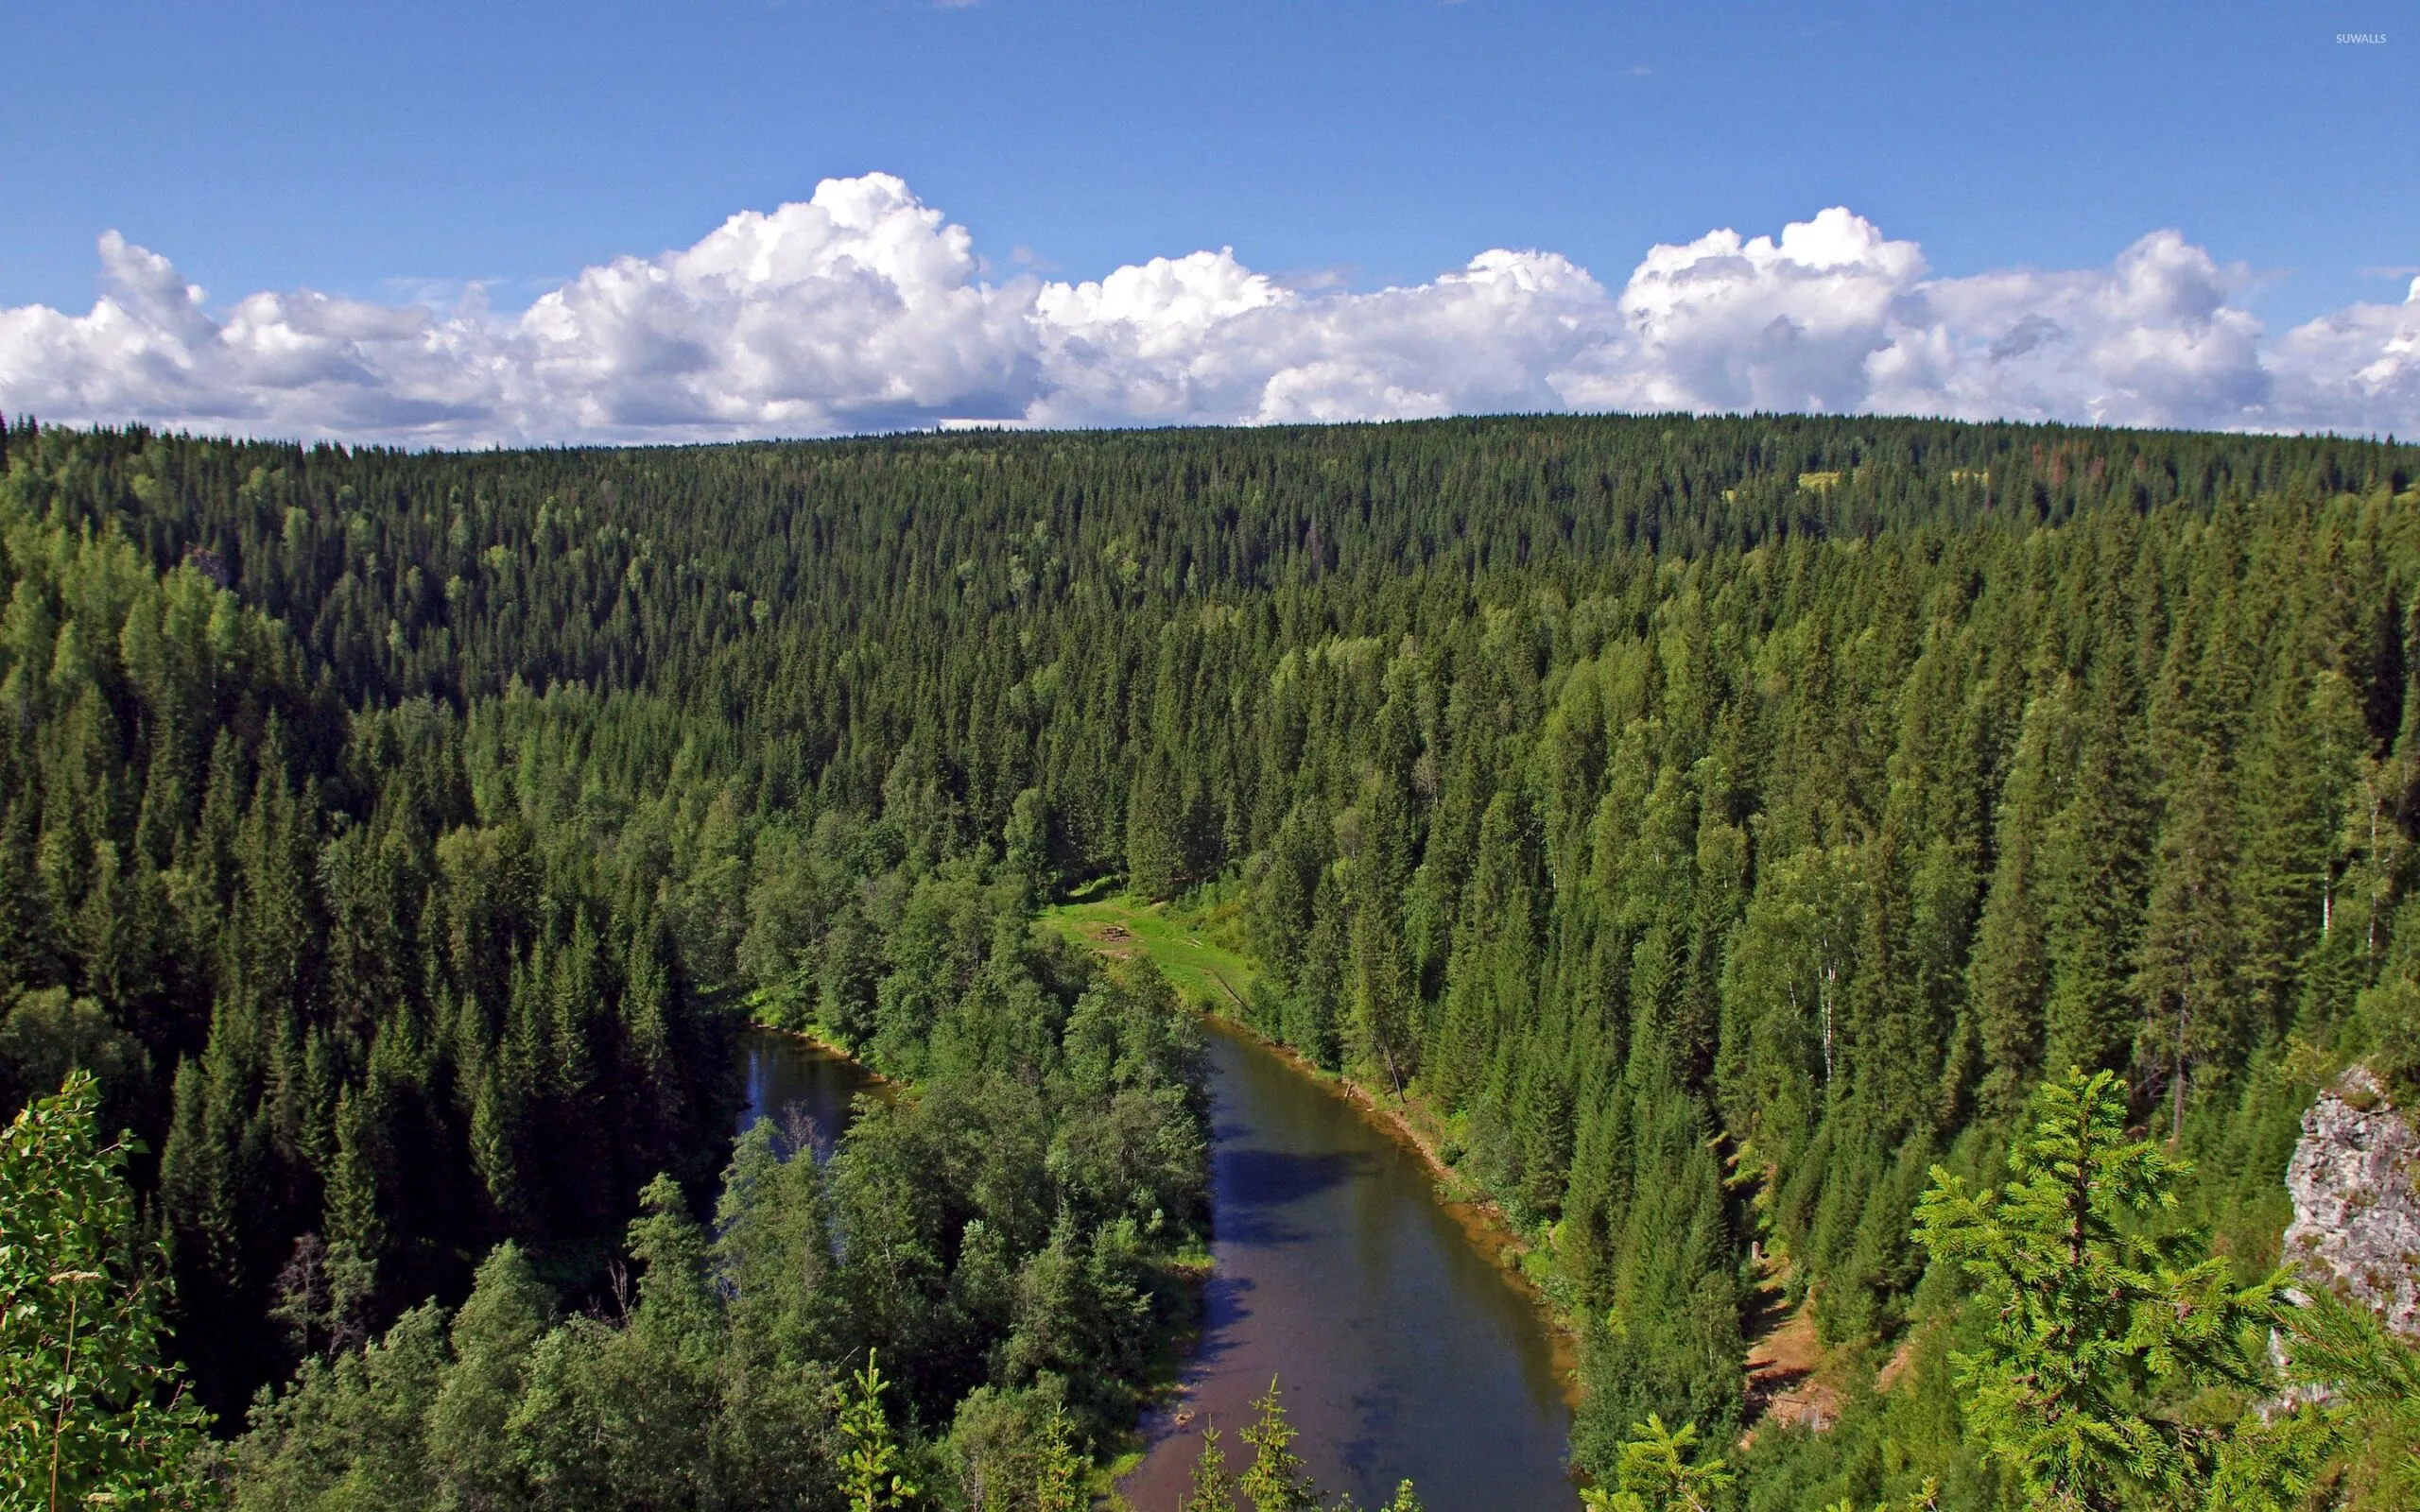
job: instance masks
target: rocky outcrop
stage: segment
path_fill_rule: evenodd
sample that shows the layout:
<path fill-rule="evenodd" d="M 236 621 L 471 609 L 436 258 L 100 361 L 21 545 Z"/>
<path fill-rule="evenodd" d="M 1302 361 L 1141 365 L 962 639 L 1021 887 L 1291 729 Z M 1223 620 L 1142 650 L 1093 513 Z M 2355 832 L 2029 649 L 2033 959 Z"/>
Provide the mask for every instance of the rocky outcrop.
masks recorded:
<path fill-rule="evenodd" d="M 2285 1262 L 2381 1314 L 2389 1324 L 2410 1336 L 2420 1337 L 2420 1145 L 2411 1117 L 2392 1106 L 2376 1076 L 2358 1066 L 2319 1095 L 2306 1115 L 2287 1177 L 2295 1213 L 2283 1240 Z"/>

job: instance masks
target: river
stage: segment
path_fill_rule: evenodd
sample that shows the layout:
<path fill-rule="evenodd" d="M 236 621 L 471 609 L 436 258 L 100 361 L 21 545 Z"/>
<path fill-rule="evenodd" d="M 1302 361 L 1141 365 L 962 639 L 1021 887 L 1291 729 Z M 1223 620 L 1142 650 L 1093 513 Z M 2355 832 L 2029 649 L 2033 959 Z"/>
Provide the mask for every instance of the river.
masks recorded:
<path fill-rule="evenodd" d="M 1208 1035 L 1213 1105 L 1214 1272 L 1207 1285 L 1202 1334 L 1183 1373 L 1178 1398 L 1145 1419 L 1146 1458 L 1118 1487 L 1139 1512 L 1173 1512 L 1183 1496 L 1204 1423 L 1219 1424 L 1233 1470 L 1250 1458 L 1236 1434 L 1251 1420 L 1250 1403 L 1276 1375 L 1308 1469 L 1329 1492 L 1347 1491 L 1364 1507 L 1384 1505 L 1399 1478 L 1413 1479 L 1429 1512 L 1568 1512 L 1579 1501 L 1562 1468 L 1570 1417 L 1541 1315 L 1437 1197 L 1426 1167 L 1356 1108 L 1245 1036 L 1213 1022 Z M 795 1102 L 830 1136 L 845 1125 L 850 1096 L 870 1085 L 859 1067 L 790 1037 L 752 1031 L 742 1041 L 749 1102 L 741 1125 Z"/>
<path fill-rule="evenodd" d="M 861 1092 L 874 1092 L 882 1085 L 863 1067 L 841 1054 L 799 1037 L 769 1029 L 752 1027 L 742 1032 L 738 1045 L 745 1097 L 736 1128 L 742 1134 L 765 1117 L 786 1114 L 808 1120 L 813 1149 L 819 1159 L 828 1159 L 851 1118 L 853 1097 Z"/>

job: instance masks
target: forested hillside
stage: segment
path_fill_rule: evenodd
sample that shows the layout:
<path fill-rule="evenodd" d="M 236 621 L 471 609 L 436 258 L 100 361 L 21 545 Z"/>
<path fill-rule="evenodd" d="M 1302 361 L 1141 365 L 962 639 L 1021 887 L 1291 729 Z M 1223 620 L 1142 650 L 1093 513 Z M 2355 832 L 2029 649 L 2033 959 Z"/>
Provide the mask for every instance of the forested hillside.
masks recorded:
<path fill-rule="evenodd" d="M 2184 1212 L 2249 1268 L 2273 1258 L 2287 1146 L 2316 1077 L 2353 1053 L 2420 1067 L 2420 916 L 2405 905 L 2420 816 L 2420 699 L 2411 698 L 2420 449 L 2366 442 L 1759 417 L 1472 421 L 1339 429 L 926 438 L 699 450 L 418 455 L 19 427 L 3 438 L 0 670 L 0 1087 L 13 1108 L 79 1058 L 160 1157 L 137 1170 L 176 1257 L 179 1346 L 231 1427 L 254 1386 L 379 1334 L 429 1297 L 599 1297 L 649 1178 L 640 1314 L 655 1308 L 729 1149 L 731 1001 L 826 1032 L 935 1091 L 840 1159 L 822 1202 L 847 1204 L 859 1170 L 946 1171 L 902 1242 L 925 1268 L 911 1316 L 874 1316 L 875 1287 L 836 1281 L 821 1333 L 692 1313 L 670 1353 L 839 1363 L 874 1345 L 931 1434 L 978 1387 L 1055 1393 L 1083 1435 L 1107 1430 L 1143 1362 L 1115 1355 L 1104 1308 L 1152 1307 L 1150 1269 L 1201 1224 L 1200 1071 L 1180 1026 L 1101 1050 L 1101 1015 L 1158 1024 L 1166 1004 L 1028 937 L 1036 898 L 1111 871 L 1160 898 L 1212 882 L 1249 893 L 1261 1030 L 1451 1116 L 1460 1160 L 1539 1242 L 1556 1297 L 1591 1323 L 1578 1458 L 1600 1472 L 1648 1414 L 1735 1437 L 1754 1287 L 1775 1277 L 1842 1348 L 1895 1345 L 1927 1272 L 1910 1232 L 1933 1163 L 1991 1178 L 2035 1083 L 2072 1067 L 2125 1074 L 2136 1120 L 2196 1161 Z M 1044 1281 L 1085 1275 L 1088 1299 L 1055 1332 L 1035 1323 Z M 1805 1473 L 1800 1435 L 1768 1435 L 1770 1485 Z"/>

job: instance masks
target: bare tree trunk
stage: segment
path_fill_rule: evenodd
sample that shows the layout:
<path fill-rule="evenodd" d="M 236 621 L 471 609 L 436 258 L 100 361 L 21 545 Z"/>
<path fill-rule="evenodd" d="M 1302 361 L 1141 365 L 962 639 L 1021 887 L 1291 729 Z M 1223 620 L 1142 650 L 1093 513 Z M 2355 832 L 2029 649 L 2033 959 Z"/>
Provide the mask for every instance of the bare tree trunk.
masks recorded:
<path fill-rule="evenodd" d="M 2188 997 L 2180 992 L 2178 1002 L 2176 1049 L 2172 1080 L 2172 1118 L 2171 1147 L 2181 1143 L 2182 1114 L 2185 1090 L 2187 1051 L 2186 1039 L 2188 1022 Z"/>

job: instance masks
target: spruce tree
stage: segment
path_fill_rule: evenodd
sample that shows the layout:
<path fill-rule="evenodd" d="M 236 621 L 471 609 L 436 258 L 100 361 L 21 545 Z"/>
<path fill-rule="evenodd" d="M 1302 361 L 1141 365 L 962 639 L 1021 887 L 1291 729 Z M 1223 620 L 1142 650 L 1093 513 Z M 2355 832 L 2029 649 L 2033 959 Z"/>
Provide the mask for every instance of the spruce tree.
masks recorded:
<path fill-rule="evenodd" d="M 2056 692 L 2029 704 L 2000 795 L 1995 828 L 1996 858 L 1976 931 L 1974 951 L 1968 965 L 1968 1008 L 1983 1056 L 1978 1103 L 1985 1117 L 2011 1117 L 2021 1106 L 2023 1092 L 2040 1066 L 2044 1044 L 2045 1011 L 2051 977 L 2045 890 L 2049 881 L 2044 853 L 2066 736 L 2064 696 Z"/>
<path fill-rule="evenodd" d="M 2135 988 L 2145 1012 L 2134 1044 L 2138 1086 L 2167 1088 L 2170 1141 L 2181 1142 L 2191 1072 L 2212 1056 L 2243 1053 L 2246 996 L 2241 977 L 2241 921 L 2233 887 L 2237 868 L 2234 795 L 2216 749 L 2204 749 L 2172 802 L 2156 858 Z"/>
<path fill-rule="evenodd" d="M 2113 1073 L 2073 1074 L 2044 1083 L 2031 1105 L 2031 1125 L 2011 1152 L 2007 1186 L 1970 1194 L 1963 1180 L 1938 1167 L 1918 1211 L 1916 1236 L 1938 1262 L 1958 1266 L 1976 1284 L 1987 1332 L 1982 1348 L 1955 1356 L 1969 1419 L 1989 1452 L 2016 1471 L 2037 1503 L 2112 1511 L 2143 1503 L 2163 1505 L 2196 1498 L 2214 1471 L 2219 1440 L 2171 1407 L 2210 1387 L 2257 1393 L 2269 1382 L 2268 1332 L 2286 1318 L 2281 1276 L 2240 1286 L 2225 1258 L 2191 1259 L 2184 1236 L 2159 1233 L 2152 1225 L 2175 1208 L 2177 1184 L 2189 1169 L 2151 1143 L 2126 1139 L 2126 1087 Z"/>
<path fill-rule="evenodd" d="M 1240 1434 L 1244 1442 L 1254 1450 L 1253 1461 L 1237 1482 L 1238 1488 L 1251 1501 L 1256 1512 L 1312 1512 L 1326 1500 L 1305 1470 L 1304 1460 L 1291 1450 L 1299 1435 L 1288 1420 L 1280 1399 L 1277 1382 L 1273 1377 L 1270 1388 L 1253 1403 L 1256 1420 Z"/>
<path fill-rule="evenodd" d="M 1201 1448 L 1190 1476 L 1187 1493 L 1179 1512 L 1235 1512 L 1236 1479 L 1227 1469 L 1224 1452 L 1219 1447 L 1219 1433 L 1215 1425 L 1206 1425 L 1202 1431 Z"/>
<path fill-rule="evenodd" d="M 869 1349 L 865 1367 L 854 1373 L 846 1385 L 833 1387 L 833 1403 L 838 1415 L 838 1428 L 849 1444 L 842 1456 L 842 1487 L 852 1512 L 878 1512 L 913 1505 L 919 1488 L 907 1477 L 902 1452 L 881 1400 L 891 1383 L 881 1377 L 875 1352 Z"/>
<path fill-rule="evenodd" d="M 2087 691 L 2071 795 L 2053 821 L 2046 858 L 2049 874 L 2045 902 L 2051 979 L 2046 1009 L 2045 1070 L 2051 1074 L 2115 1068 L 2140 1018 L 2133 988 L 2149 868 L 2152 824 L 2152 771 L 2143 752 L 2134 673 L 2115 648 L 2097 664 Z"/>

